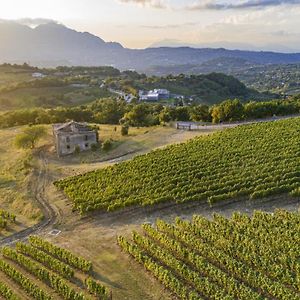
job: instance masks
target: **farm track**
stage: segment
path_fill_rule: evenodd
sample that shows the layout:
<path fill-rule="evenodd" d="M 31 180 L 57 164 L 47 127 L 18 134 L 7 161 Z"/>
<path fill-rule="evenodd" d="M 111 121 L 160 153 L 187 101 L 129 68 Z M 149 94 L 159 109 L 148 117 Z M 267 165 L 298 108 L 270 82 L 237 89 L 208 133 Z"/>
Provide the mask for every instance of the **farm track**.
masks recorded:
<path fill-rule="evenodd" d="M 62 218 L 60 211 L 58 210 L 50 204 L 45 193 L 46 184 L 52 184 L 49 182 L 48 169 L 48 163 L 43 149 L 42 148 L 38 154 L 40 166 L 36 178 L 36 184 L 34 187 L 33 191 L 35 199 L 39 206 L 44 216 L 42 221 L 30 227 L 4 238 L 0 240 L 0 247 L 14 244 L 19 241 L 26 240 L 31 235 L 40 233 L 47 230 L 49 230 Z M 159 206 L 152 208 L 140 208 L 134 207 L 127 210 L 117 212 L 109 214 L 105 213 L 100 214 L 104 220 L 113 222 L 126 214 L 135 218 L 141 214 L 145 214 L 153 213 L 153 210 L 162 209 L 167 210 L 173 207 L 174 209 L 174 203 L 168 203 L 161 207 Z M 236 126 L 262 122 L 267 122 L 284 119 L 299 117 L 299 115 L 295 115 L 291 116 L 286 116 L 254 121 L 229 124 L 212 125 L 204 126 L 202 128 L 211 128 L 220 129 L 236 127 Z M 136 150 L 117 157 L 108 159 L 107 162 L 117 163 L 131 158 L 133 154 L 143 154 L 143 150 Z M 234 203 L 239 203 L 239 200 L 230 200 L 216 206 L 216 208 L 221 208 Z M 199 203 L 189 203 L 185 208 L 199 208 Z M 83 217 L 79 223 L 80 224 L 88 221 L 94 214 Z M 203 209 L 207 208 L 207 203 L 202 203 Z M 182 208 L 182 205 L 175 205 L 175 208 Z M 297 199 L 294 204 L 298 204 Z"/>
<path fill-rule="evenodd" d="M 0 246 L 4 246 L 13 244 L 19 241 L 24 240 L 30 235 L 37 234 L 43 230 L 49 228 L 54 225 L 60 216 L 60 213 L 54 209 L 47 199 L 45 195 L 45 188 L 48 182 L 48 170 L 47 161 L 44 156 L 43 149 L 38 153 L 39 159 L 40 167 L 38 171 L 38 175 L 36 178 L 36 184 L 32 192 L 35 194 L 35 199 L 39 206 L 42 212 L 43 216 L 43 220 L 37 224 L 18 232 L 0 240 Z"/>

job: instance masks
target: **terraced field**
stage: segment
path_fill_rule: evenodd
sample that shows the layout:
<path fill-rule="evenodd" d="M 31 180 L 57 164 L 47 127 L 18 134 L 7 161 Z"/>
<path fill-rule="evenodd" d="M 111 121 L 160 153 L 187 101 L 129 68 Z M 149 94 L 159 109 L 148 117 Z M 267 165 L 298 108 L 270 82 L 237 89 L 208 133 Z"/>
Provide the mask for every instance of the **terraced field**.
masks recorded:
<path fill-rule="evenodd" d="M 112 299 L 112 294 L 106 287 L 93 278 L 93 270 L 91 262 L 51 243 L 36 236 L 30 236 L 28 244 L 20 242 L 16 243 L 16 248 L 2 247 L 2 256 L 0 259 L 0 271 L 1 275 L 0 286 L 0 294 L 5 299 L 13 300 L 22 299 L 26 299 L 49 300 L 54 299 L 81 300 L 89 300 L 96 299 L 107 300 Z M 5 277 L 5 281 L 1 280 Z"/>
<path fill-rule="evenodd" d="M 299 249 L 300 245 L 300 214 L 279 210 L 273 214 L 256 211 L 252 217 L 235 212 L 230 219 L 214 214 L 212 221 L 200 216 L 195 216 L 191 222 L 177 218 L 175 224 L 169 224 L 159 219 L 154 227 L 148 224 L 143 225 L 143 234 L 133 232 L 131 241 L 119 235 L 118 242 L 123 251 L 139 263 L 179 299 L 242 299 L 246 300 L 257 299 L 272 299 L 293 300 L 300 299 Z"/>
<path fill-rule="evenodd" d="M 143 206 L 166 202 L 182 203 L 192 201 L 207 201 L 211 204 L 232 198 L 245 197 L 255 199 L 277 194 L 290 194 L 296 196 L 300 196 L 300 118 L 292 119 L 242 126 L 218 132 L 208 136 L 196 138 L 186 143 L 174 145 L 139 156 L 130 161 L 125 162 L 103 169 L 59 181 L 54 184 L 64 192 L 73 203 L 75 209 L 83 214 L 95 210 L 106 210 L 111 211 L 134 205 L 139 205 Z"/>

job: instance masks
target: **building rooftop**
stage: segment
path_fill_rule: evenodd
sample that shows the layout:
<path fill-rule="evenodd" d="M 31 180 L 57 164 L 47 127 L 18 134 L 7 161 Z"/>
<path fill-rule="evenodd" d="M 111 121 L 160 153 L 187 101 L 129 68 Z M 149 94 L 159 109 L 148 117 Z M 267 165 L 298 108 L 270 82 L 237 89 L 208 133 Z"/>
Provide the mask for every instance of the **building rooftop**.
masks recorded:
<path fill-rule="evenodd" d="M 81 133 L 92 131 L 92 129 L 85 123 L 81 123 L 73 121 L 71 121 L 67 123 L 63 123 L 55 124 L 53 125 L 53 129 L 56 133 L 60 132 L 71 133 Z"/>

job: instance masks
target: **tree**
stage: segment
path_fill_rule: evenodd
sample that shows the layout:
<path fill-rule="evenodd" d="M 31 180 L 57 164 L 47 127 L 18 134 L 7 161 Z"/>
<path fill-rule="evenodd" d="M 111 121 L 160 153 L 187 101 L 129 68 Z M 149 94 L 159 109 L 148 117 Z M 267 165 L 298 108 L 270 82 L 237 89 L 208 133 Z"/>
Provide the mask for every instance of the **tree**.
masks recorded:
<path fill-rule="evenodd" d="M 181 121 L 190 121 L 190 116 L 188 107 L 182 107 L 178 106 L 180 107 L 176 107 L 176 120 Z"/>
<path fill-rule="evenodd" d="M 36 144 L 41 138 L 45 136 L 47 132 L 46 131 L 45 127 L 41 126 L 32 126 L 24 129 L 24 131 L 16 136 L 15 140 L 15 144 L 17 148 L 30 149 L 34 149 L 36 145 Z"/>
<path fill-rule="evenodd" d="M 227 100 L 217 105 L 213 106 L 211 113 L 213 123 L 218 123 L 224 121 L 231 121 L 242 120 L 244 117 L 244 108 L 241 102 L 237 99 L 233 100 Z"/>
<path fill-rule="evenodd" d="M 211 117 L 209 111 L 209 107 L 206 105 L 200 104 L 200 105 L 192 107 L 190 111 L 190 117 L 192 121 L 198 122 L 200 121 L 207 122 L 211 121 Z"/>
<path fill-rule="evenodd" d="M 171 121 L 172 119 L 170 111 L 165 107 L 160 113 L 159 116 L 160 123 L 167 123 Z"/>

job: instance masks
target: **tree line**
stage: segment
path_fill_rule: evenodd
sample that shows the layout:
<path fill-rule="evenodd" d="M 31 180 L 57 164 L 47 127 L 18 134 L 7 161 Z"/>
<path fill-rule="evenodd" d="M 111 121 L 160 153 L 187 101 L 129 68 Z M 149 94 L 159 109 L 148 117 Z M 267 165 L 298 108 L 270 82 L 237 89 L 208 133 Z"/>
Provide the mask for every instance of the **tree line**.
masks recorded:
<path fill-rule="evenodd" d="M 5 128 L 22 125 L 33 125 L 59 123 L 74 120 L 80 122 L 86 122 L 104 124 L 119 124 L 131 126 L 152 126 L 166 123 L 172 121 L 182 121 L 209 122 L 218 123 L 270 117 L 274 115 L 287 115 L 300 113 L 300 96 L 296 96 L 288 99 L 259 102 L 252 101 L 244 103 L 237 99 L 224 101 L 219 104 L 211 106 L 202 104 L 191 106 L 180 106 L 174 107 L 148 103 L 129 104 L 122 100 L 110 98 L 98 100 L 90 104 L 73 107 L 59 107 L 51 109 L 40 108 L 9 111 L 4 113 L 0 114 L 0 128 Z"/>

